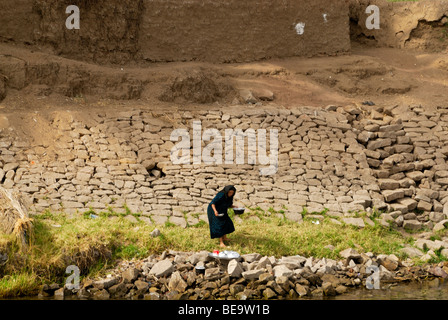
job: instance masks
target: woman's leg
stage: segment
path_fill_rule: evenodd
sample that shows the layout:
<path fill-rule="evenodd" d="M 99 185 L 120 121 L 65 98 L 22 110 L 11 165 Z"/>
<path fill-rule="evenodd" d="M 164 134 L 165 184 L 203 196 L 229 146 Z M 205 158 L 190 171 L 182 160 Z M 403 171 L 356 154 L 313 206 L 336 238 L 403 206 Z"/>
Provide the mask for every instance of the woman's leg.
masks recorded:
<path fill-rule="evenodd" d="M 225 241 L 224 237 L 220 237 L 222 238 L 219 238 L 220 242 L 220 247 L 226 247 L 225 243 L 224 245 L 224 239 Z"/>

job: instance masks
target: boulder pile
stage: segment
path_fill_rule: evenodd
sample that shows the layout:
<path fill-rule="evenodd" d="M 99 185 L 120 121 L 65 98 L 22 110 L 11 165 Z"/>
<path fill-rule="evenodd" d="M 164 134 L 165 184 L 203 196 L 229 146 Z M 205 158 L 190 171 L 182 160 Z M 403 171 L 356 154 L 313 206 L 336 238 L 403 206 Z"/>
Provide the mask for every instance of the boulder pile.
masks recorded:
<path fill-rule="evenodd" d="M 408 261 L 401 261 L 394 255 L 380 255 L 376 256 L 371 253 L 360 253 L 350 248 L 340 252 L 341 260 L 308 258 L 297 255 L 278 258 L 265 256 L 255 253 L 242 255 L 239 259 L 227 261 L 213 258 L 205 251 L 195 253 L 168 251 L 159 256 L 153 255 L 141 261 L 124 261 L 116 268 L 109 271 L 107 278 L 94 280 L 88 279 L 83 282 L 80 289 L 71 291 L 64 287 L 60 288 L 57 284 L 45 285 L 41 291 L 41 296 L 54 296 L 58 299 L 70 299 L 72 295 L 80 299 L 95 299 L 100 300 L 113 299 L 180 300 L 224 299 L 231 300 L 262 299 L 295 299 L 320 296 L 328 297 L 346 293 L 349 290 L 365 286 L 370 276 L 374 277 L 375 271 L 382 287 L 389 283 L 415 280 L 430 277 L 448 277 L 448 263 L 441 263 L 437 266 L 427 267 L 414 266 Z M 195 270 L 198 266 L 205 267 L 205 273 L 200 273 Z"/>

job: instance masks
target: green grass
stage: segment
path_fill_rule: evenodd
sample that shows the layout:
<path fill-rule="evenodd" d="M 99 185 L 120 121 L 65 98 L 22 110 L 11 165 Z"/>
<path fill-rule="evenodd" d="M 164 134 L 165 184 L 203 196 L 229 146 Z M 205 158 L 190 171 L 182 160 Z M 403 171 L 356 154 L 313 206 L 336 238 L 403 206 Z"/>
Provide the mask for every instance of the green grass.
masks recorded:
<path fill-rule="evenodd" d="M 29 294 L 30 292 L 37 291 L 41 283 L 34 273 L 19 273 L 11 275 L 6 275 L 2 278 L 0 278 L 0 298 L 7 298 L 16 297 Z"/>
<path fill-rule="evenodd" d="M 213 250 L 218 248 L 218 239 L 210 239 L 208 224 L 202 221 L 185 229 L 170 223 L 156 227 L 162 232 L 158 238 L 151 238 L 150 233 L 155 229 L 155 225 L 147 225 L 142 222 L 134 224 L 118 215 L 111 219 L 112 212 L 98 213 L 94 220 L 90 216 L 95 211 L 90 211 L 86 214 L 80 214 L 72 219 L 63 214 L 53 214 L 49 212 L 34 217 L 35 234 L 33 244 L 26 255 L 15 255 L 20 252 L 13 236 L 0 235 L 0 251 L 8 250 L 10 259 L 6 267 L 0 273 L 5 275 L 0 281 L 0 297 L 14 296 L 22 294 L 36 294 L 40 284 L 55 282 L 63 284 L 66 277 L 65 270 L 68 265 L 74 264 L 81 268 L 81 276 L 90 277 L 99 275 L 112 266 L 120 259 L 141 259 L 153 254 L 159 254 L 166 250 L 190 251 Z M 335 224 L 330 221 L 330 217 L 326 216 L 322 223 L 317 225 L 307 220 L 300 224 L 284 219 L 281 211 L 270 210 L 264 211 L 260 208 L 252 208 L 238 218 L 230 210 L 229 215 L 240 223 L 235 222 L 236 231 L 230 235 L 230 249 L 242 254 L 257 252 L 263 255 L 279 257 L 298 254 L 306 256 L 323 257 L 338 259 L 338 253 L 342 250 L 351 247 L 368 252 L 400 255 L 399 249 L 410 241 L 397 232 L 376 225 L 358 229 L 352 226 Z M 324 247 L 330 244 L 336 249 L 332 252 Z M 250 219 L 255 216 L 259 219 Z"/>

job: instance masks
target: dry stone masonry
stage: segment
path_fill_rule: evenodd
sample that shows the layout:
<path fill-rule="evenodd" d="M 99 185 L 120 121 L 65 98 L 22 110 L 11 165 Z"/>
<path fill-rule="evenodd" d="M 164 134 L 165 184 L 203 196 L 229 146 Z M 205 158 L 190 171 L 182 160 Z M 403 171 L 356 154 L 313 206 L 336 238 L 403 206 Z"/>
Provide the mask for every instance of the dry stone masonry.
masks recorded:
<path fill-rule="evenodd" d="M 207 205 L 219 189 L 230 183 L 237 187 L 237 202 L 251 207 L 283 209 L 285 218 L 300 222 L 304 209 L 310 214 L 325 211 L 327 215 L 341 218 L 344 222 L 362 227 L 367 223 L 372 224 L 372 219 L 355 217 L 357 212 L 367 212 L 370 217 L 378 211 L 383 212 L 379 223 L 417 230 L 423 228 L 442 230 L 448 222 L 448 167 L 446 160 L 448 153 L 448 106 L 432 110 L 418 106 L 329 106 L 324 109 L 299 107 L 289 110 L 275 107 L 254 105 L 250 107 L 234 106 L 222 111 L 151 112 L 135 110 L 112 114 L 101 113 L 91 119 L 88 125 L 69 112 L 62 119 L 55 118 L 51 125 L 60 137 L 51 145 L 30 145 L 5 131 L 0 138 L 1 161 L 0 178 L 4 187 L 16 189 L 33 199 L 32 212 L 38 213 L 46 211 L 73 213 L 90 210 L 140 213 L 148 223 L 163 224 L 168 221 L 184 227 L 207 219 L 205 214 Z M 224 129 L 278 129 L 279 143 L 278 172 L 270 176 L 260 176 L 261 164 L 200 164 L 174 165 L 170 159 L 170 152 L 177 141 L 170 141 L 173 129 L 184 128 L 192 134 L 192 121 L 201 121 L 203 130 L 216 127 L 225 137 Z"/>

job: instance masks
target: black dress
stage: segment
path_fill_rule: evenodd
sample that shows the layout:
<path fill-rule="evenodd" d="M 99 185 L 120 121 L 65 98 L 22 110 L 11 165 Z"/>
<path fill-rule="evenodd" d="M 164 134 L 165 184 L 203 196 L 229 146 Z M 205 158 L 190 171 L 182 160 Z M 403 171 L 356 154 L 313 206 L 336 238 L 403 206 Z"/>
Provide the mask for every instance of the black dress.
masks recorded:
<path fill-rule="evenodd" d="M 216 238 L 220 238 L 235 231 L 234 225 L 230 217 L 228 216 L 227 211 L 233 204 L 233 197 L 226 197 L 223 192 L 219 192 L 211 202 L 208 206 L 207 212 L 209 223 L 210 230 L 210 234 L 212 239 Z M 214 203 L 219 214 L 224 213 L 224 217 L 219 217 L 215 216 L 212 206 L 210 206 Z"/>

